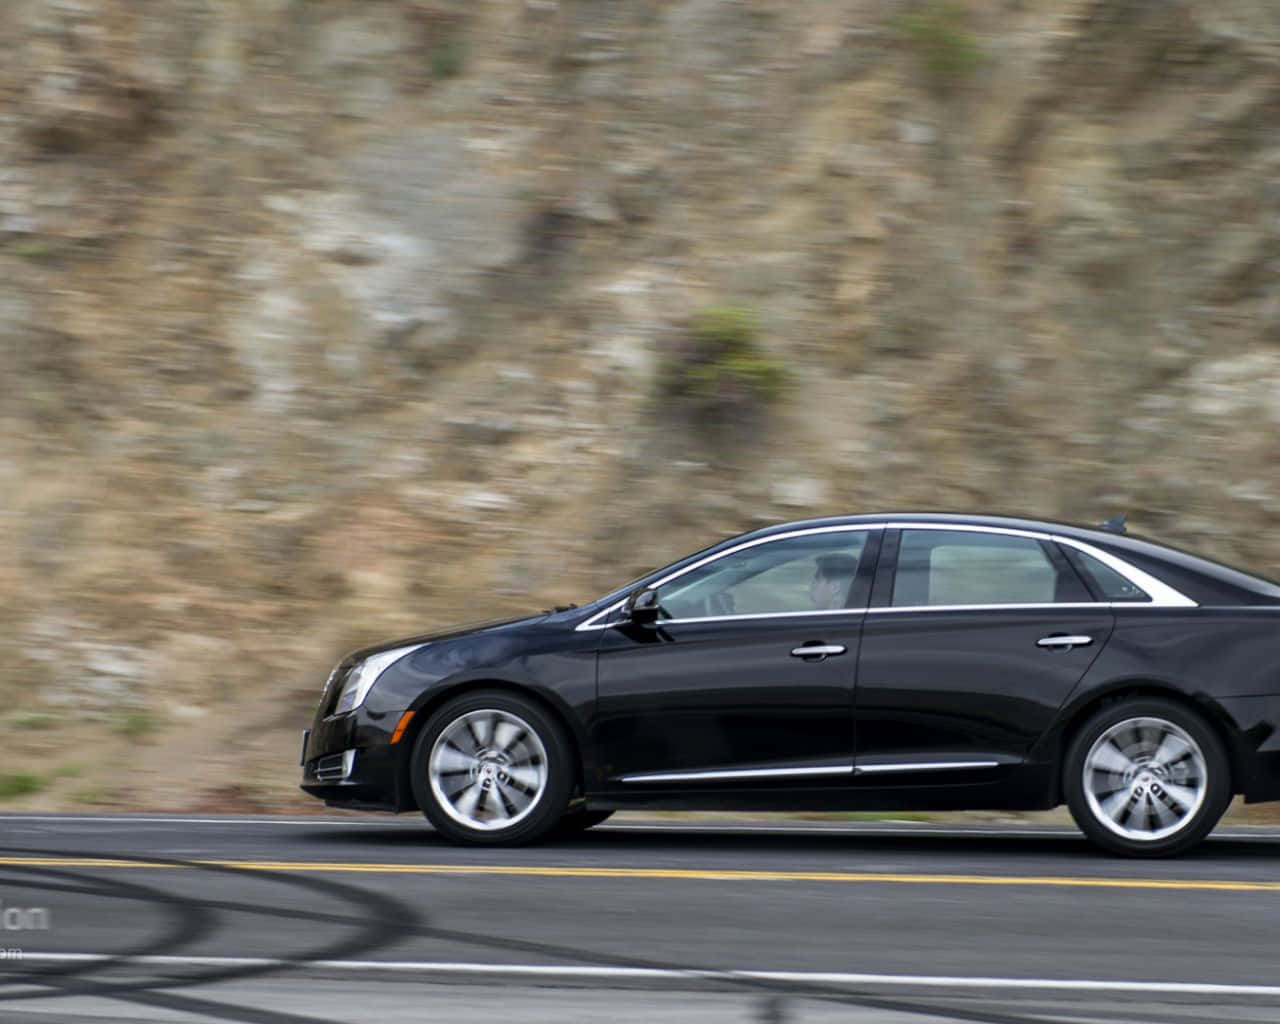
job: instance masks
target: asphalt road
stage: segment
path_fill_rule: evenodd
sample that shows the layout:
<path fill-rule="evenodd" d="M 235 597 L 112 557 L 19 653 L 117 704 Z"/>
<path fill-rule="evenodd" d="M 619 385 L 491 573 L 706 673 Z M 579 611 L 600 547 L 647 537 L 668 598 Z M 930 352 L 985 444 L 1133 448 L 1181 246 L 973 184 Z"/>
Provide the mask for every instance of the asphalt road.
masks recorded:
<path fill-rule="evenodd" d="M 0 1024 L 75 1024 L 111 1021 L 238 1021 L 260 1024 L 385 1021 L 784 1022 L 1094 1021 L 1173 1022 L 1280 1021 L 1280 830 L 1229 830 L 1178 861 L 1109 860 L 1066 829 L 950 829 L 935 827 L 610 824 L 573 839 L 517 850 L 463 849 L 443 843 L 418 818 L 162 818 L 131 816 L 0 816 Z"/>

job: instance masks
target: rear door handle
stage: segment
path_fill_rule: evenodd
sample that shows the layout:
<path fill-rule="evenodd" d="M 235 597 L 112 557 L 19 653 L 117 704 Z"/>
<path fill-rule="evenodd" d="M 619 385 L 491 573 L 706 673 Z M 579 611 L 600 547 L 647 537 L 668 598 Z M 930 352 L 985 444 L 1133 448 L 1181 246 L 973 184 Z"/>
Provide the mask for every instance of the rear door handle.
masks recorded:
<path fill-rule="evenodd" d="M 1044 648 L 1070 648 L 1078 646 L 1087 646 L 1093 642 L 1093 637 L 1086 635 L 1050 635 L 1037 640 L 1037 646 Z"/>
<path fill-rule="evenodd" d="M 847 649 L 844 645 L 832 644 L 813 644 L 799 646 L 791 651 L 792 657 L 809 658 L 814 658 L 841 655 L 845 653 Z"/>

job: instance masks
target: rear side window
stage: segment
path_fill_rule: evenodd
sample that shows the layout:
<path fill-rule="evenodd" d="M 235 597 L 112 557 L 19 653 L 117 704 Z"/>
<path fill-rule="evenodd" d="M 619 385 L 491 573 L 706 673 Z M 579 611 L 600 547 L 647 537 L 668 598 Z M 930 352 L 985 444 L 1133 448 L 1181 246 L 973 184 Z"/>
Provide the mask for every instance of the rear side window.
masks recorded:
<path fill-rule="evenodd" d="M 891 606 L 900 607 L 1042 604 L 1088 600 L 1080 584 L 1064 561 L 1059 567 L 1037 539 L 983 532 L 907 529 L 902 532 Z"/>
<path fill-rule="evenodd" d="M 1107 602 L 1151 602 L 1151 596 L 1121 574 L 1098 559 L 1082 551 L 1072 548 L 1069 553 L 1082 573 L 1086 576 L 1093 589 Z"/>

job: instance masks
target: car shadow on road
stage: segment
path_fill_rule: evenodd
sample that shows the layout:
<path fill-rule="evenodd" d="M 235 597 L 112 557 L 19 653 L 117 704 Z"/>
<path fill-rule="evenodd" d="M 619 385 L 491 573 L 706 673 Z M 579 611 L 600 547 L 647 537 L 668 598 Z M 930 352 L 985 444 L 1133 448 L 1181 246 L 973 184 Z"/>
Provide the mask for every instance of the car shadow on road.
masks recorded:
<path fill-rule="evenodd" d="M 731 853 L 756 852 L 765 855 L 775 853 L 853 854 L 893 858 L 945 856 L 953 861 L 986 860 L 993 857 L 1032 858 L 1053 857 L 1100 864 L 1131 864 L 1135 862 L 1115 857 L 1090 844 L 1083 836 L 1059 831 L 1036 835 L 1012 831 L 1006 835 L 929 830 L 915 834 L 863 832 L 851 829 L 822 834 L 779 835 L 766 833 L 677 831 L 648 832 L 638 829 L 610 830 L 606 827 L 568 839 L 548 842 L 545 846 L 569 850 L 667 851 L 683 849 Z M 1233 837 L 1213 838 L 1174 860 L 1146 861 L 1158 864 L 1212 863 L 1219 861 L 1275 860 L 1280 851 L 1280 833 L 1274 836 L 1242 839 Z"/>
<path fill-rule="evenodd" d="M 355 851 L 402 851 L 405 856 L 432 850 L 487 857 L 547 859 L 553 854 L 623 857 L 693 853 L 731 858 L 809 855 L 873 857 L 905 862 L 946 856 L 951 866 L 1006 857 L 1030 861 L 1050 858 L 1097 865 L 1135 863 L 1110 856 L 1092 845 L 1081 835 L 1059 830 L 1030 831 L 1014 826 L 1004 835 L 996 827 L 978 831 L 922 829 L 918 832 L 847 828 L 779 833 L 745 827 L 652 826 L 629 824 L 622 828 L 604 826 L 568 837 L 549 837 L 531 846 L 511 848 L 461 847 L 441 837 L 426 824 L 406 821 L 403 826 L 362 829 L 318 826 L 295 836 L 293 841 L 324 848 L 331 855 L 340 848 Z M 1192 864 L 1202 867 L 1222 862 L 1274 861 L 1280 851 L 1279 831 L 1247 837 L 1210 837 L 1200 846 L 1174 860 L 1145 861 L 1151 865 Z"/>

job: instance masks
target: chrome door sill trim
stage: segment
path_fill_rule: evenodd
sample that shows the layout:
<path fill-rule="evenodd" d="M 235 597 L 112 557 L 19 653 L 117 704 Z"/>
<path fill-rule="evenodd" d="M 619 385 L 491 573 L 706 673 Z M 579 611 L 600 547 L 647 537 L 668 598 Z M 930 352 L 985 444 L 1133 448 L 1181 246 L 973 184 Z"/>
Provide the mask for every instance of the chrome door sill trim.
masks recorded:
<path fill-rule="evenodd" d="M 626 783 L 690 782 L 798 777 L 830 777 L 869 774 L 976 769 L 999 767 L 1001 762 L 989 760 L 877 764 L 850 766 L 821 766 L 763 769 L 739 769 L 646 773 L 622 776 L 619 781 Z"/>
<path fill-rule="evenodd" d="M 742 769 L 648 773 L 624 776 L 619 781 L 626 783 L 705 781 L 745 779 L 782 778 L 788 777 L 847 776 L 854 774 L 855 770 L 852 765 L 763 769 Z"/>
<path fill-rule="evenodd" d="M 1001 762 L 986 760 L 978 761 L 960 761 L 858 765 L 854 771 L 858 774 L 877 774 L 897 772 L 911 772 L 974 769 L 998 767 Z"/>

